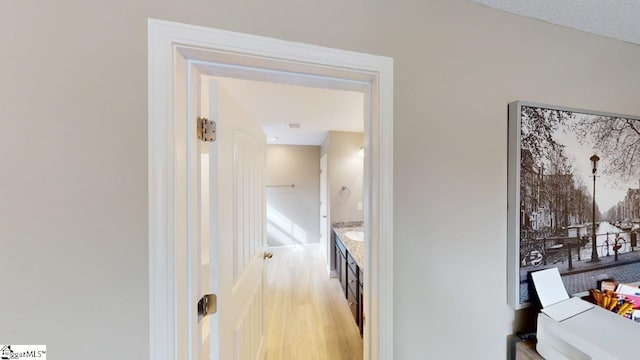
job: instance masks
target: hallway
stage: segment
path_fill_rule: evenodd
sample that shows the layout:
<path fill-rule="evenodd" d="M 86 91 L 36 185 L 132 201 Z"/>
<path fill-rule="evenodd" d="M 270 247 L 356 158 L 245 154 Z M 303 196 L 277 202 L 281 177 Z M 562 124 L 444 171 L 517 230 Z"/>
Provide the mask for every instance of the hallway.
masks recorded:
<path fill-rule="evenodd" d="M 268 262 L 266 272 L 267 331 L 266 360 L 303 360 L 307 359 L 322 360 L 348 360 L 363 359 L 363 342 L 337 279 L 329 279 L 326 273 L 324 260 L 317 245 L 307 246 L 283 247 L 270 249 L 274 255 Z"/>

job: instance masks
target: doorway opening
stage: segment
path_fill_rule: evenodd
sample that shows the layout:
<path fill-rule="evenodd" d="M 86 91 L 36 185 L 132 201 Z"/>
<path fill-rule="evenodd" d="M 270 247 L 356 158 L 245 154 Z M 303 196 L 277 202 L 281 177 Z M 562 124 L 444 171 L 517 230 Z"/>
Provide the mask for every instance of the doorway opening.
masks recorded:
<path fill-rule="evenodd" d="M 180 248 L 189 244 L 189 210 L 180 205 L 180 199 L 189 193 L 189 181 L 183 181 L 184 150 L 187 145 L 182 130 L 190 119 L 176 94 L 180 82 L 189 76 L 181 70 L 197 65 L 201 71 L 213 70 L 216 76 L 304 85 L 312 87 L 347 89 L 359 88 L 366 95 L 364 143 L 365 157 L 364 164 L 365 179 L 370 179 L 365 186 L 363 204 L 366 225 L 365 236 L 370 240 L 365 247 L 367 272 L 365 282 L 370 284 L 364 294 L 365 313 L 369 314 L 364 327 L 364 359 L 392 358 L 393 319 L 392 158 L 393 98 L 392 59 L 260 37 L 150 19 L 149 26 L 149 215 L 150 293 L 150 353 L 152 359 L 175 359 L 190 353 L 195 318 L 193 301 L 196 297 L 189 285 L 189 249 Z"/>
<path fill-rule="evenodd" d="M 364 124 L 365 94 L 361 92 L 317 88 L 242 79 L 214 77 L 221 93 L 261 126 L 267 138 L 265 171 L 266 187 L 266 239 L 269 252 L 274 255 L 265 267 L 265 279 L 266 359 L 299 358 L 301 351 L 330 359 L 362 359 L 364 319 L 364 253 L 365 239 L 353 240 L 345 236 L 351 229 L 362 233 L 365 227 L 363 206 L 364 190 Z"/>

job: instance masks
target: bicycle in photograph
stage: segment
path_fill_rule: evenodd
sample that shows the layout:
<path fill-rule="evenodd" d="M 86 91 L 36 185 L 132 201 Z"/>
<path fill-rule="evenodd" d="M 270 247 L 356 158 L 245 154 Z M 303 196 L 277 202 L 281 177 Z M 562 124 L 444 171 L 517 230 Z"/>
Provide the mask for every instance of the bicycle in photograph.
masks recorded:
<path fill-rule="evenodd" d="M 605 256 L 616 255 L 620 253 L 629 252 L 629 242 L 621 235 L 624 233 L 616 233 L 614 239 L 610 239 L 608 234 L 605 240 L 600 246 L 600 256 L 604 257 Z"/>
<path fill-rule="evenodd" d="M 520 251 L 520 261 L 521 267 L 538 267 L 544 263 L 545 255 L 544 246 L 539 241 L 533 240 L 526 240 L 521 242 Z"/>

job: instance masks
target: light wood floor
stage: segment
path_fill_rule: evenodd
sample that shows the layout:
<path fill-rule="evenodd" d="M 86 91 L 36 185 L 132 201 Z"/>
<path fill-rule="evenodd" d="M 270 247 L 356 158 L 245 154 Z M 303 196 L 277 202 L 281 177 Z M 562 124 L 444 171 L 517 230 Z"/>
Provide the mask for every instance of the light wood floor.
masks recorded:
<path fill-rule="evenodd" d="M 324 261 L 318 246 L 301 246 L 286 248 L 270 248 L 274 255 L 267 263 L 266 276 L 268 286 L 266 287 L 267 325 L 266 360 L 304 360 L 308 359 L 319 360 L 353 360 L 362 359 L 363 342 L 337 279 L 328 279 Z"/>

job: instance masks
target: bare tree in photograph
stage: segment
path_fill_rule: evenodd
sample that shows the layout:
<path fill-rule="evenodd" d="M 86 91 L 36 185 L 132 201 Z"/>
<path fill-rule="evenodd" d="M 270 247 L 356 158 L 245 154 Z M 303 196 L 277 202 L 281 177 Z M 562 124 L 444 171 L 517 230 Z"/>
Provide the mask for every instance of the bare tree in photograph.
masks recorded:
<path fill-rule="evenodd" d="M 526 151 L 531 153 L 531 159 L 535 166 L 542 166 L 545 159 L 549 159 L 552 152 L 559 152 L 563 146 L 556 141 L 553 136 L 560 126 L 564 124 L 575 116 L 572 112 L 534 107 L 522 106 L 521 129 L 521 150 Z"/>
<path fill-rule="evenodd" d="M 607 166 L 602 168 L 605 173 L 618 177 L 622 181 L 633 177 L 637 177 L 640 173 L 640 120 L 618 117 L 596 116 L 587 115 L 580 118 L 571 129 L 579 136 L 582 143 L 588 142 L 592 143 L 594 150 L 599 153 Z"/>

